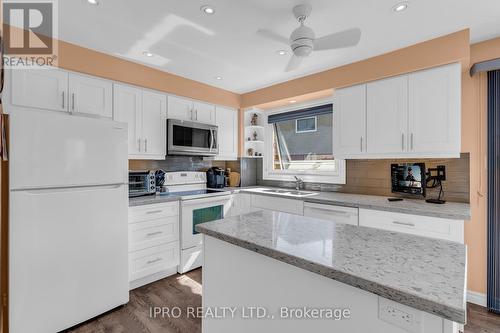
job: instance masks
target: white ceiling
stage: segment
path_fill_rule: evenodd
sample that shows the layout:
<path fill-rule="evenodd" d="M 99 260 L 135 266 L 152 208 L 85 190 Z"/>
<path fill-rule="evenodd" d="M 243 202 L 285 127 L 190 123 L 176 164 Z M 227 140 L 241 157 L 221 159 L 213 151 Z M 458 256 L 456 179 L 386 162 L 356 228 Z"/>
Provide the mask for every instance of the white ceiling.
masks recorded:
<path fill-rule="evenodd" d="M 98 6 L 89 5 L 86 0 L 60 0 L 59 5 L 59 39 L 86 47 L 147 64 L 165 71 L 235 92 L 242 93 L 367 58 L 469 27 L 473 42 L 500 36 L 500 0 L 410 0 L 408 10 L 397 14 L 391 9 L 399 0 L 309 0 L 314 9 L 306 24 L 315 30 L 317 37 L 352 27 L 360 27 L 362 31 L 361 43 L 355 48 L 315 52 L 306 59 L 298 70 L 287 73 L 283 71 L 290 56 L 278 56 L 275 51 L 288 47 L 261 37 L 255 33 L 260 28 L 268 28 L 288 37 L 297 24 L 291 12 L 293 6 L 308 0 L 113 0 L 101 0 Z M 199 10 L 204 3 L 215 6 L 216 14 L 208 16 Z M 156 55 L 149 59 L 141 53 L 146 50 Z M 218 75 L 223 80 L 215 80 Z"/>

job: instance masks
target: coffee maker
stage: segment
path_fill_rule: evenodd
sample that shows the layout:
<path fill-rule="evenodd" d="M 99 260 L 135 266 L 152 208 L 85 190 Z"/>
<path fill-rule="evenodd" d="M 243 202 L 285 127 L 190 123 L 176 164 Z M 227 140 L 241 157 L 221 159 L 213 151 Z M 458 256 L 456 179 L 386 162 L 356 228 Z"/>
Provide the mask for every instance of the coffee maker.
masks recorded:
<path fill-rule="evenodd" d="M 224 170 L 217 167 L 213 167 L 207 170 L 207 187 L 210 188 L 224 188 L 225 184 L 225 174 Z"/>

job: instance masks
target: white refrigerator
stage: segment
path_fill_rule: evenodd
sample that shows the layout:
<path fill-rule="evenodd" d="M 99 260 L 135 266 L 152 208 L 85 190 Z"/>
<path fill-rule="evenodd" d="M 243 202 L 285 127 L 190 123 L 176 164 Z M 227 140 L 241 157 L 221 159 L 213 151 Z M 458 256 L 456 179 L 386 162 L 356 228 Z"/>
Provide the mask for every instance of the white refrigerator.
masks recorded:
<path fill-rule="evenodd" d="M 10 160 L 9 165 L 10 179 L 9 228 L 9 320 L 11 333 L 54 333 L 75 325 L 128 302 L 128 186 L 127 124 L 107 120 L 83 117 L 51 112 L 20 110 L 10 116 Z"/>

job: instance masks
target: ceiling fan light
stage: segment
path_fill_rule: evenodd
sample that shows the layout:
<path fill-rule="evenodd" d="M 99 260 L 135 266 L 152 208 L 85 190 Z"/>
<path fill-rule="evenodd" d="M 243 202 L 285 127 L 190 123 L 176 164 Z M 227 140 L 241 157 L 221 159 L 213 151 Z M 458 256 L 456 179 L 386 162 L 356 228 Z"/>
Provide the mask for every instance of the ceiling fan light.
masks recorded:
<path fill-rule="evenodd" d="M 215 14 L 215 8 L 211 6 L 207 5 L 203 5 L 200 9 L 202 12 L 208 15 L 211 15 Z"/>

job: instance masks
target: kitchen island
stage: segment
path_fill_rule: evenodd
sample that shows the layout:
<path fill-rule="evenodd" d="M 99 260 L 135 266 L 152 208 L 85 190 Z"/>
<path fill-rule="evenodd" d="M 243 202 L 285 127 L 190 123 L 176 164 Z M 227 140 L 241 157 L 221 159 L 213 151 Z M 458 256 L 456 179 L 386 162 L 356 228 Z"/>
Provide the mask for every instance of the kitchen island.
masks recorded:
<path fill-rule="evenodd" d="M 458 243 L 339 223 L 272 211 L 260 211 L 196 226 L 204 236 L 203 308 L 210 313 L 203 320 L 203 332 L 378 332 L 390 333 L 405 332 L 445 333 L 456 332 L 459 324 L 465 323 L 466 265 L 466 247 Z M 217 310 L 219 314 L 226 308 L 224 315 L 213 316 Z"/>

